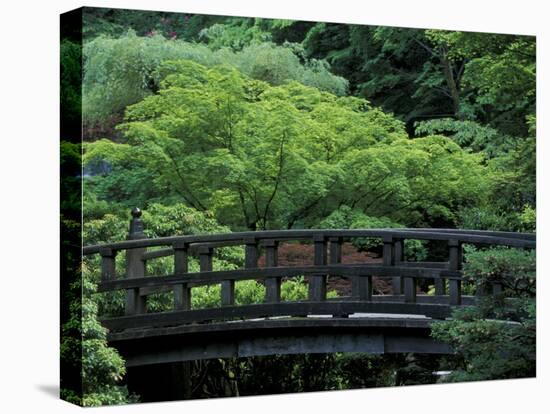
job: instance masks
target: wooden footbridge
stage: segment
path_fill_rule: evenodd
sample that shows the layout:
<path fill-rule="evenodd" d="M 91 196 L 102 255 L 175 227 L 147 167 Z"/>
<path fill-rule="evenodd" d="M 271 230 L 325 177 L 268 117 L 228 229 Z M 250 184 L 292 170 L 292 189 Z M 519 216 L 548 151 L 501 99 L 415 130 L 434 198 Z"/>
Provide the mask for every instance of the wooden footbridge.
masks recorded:
<path fill-rule="evenodd" d="M 139 210 L 133 209 L 128 240 L 116 243 L 84 247 L 83 255 L 101 255 L 101 281 L 97 287 L 100 292 L 126 290 L 125 315 L 101 320 L 109 330 L 108 340 L 124 357 L 128 366 L 136 366 L 202 359 L 278 354 L 342 352 L 393 353 L 399 352 L 446 353 L 450 351 L 446 345 L 435 341 L 430 336 L 430 324 L 435 320 L 449 318 L 453 307 L 473 305 L 476 297 L 462 295 L 462 244 L 497 245 L 531 249 L 536 247 L 535 234 L 443 229 L 296 230 L 247 232 L 169 237 L 153 239 L 145 238 Z M 342 264 L 342 246 L 344 241 L 365 237 L 380 239 L 383 243 L 383 258 L 380 264 L 364 263 Z M 404 243 L 406 239 L 437 241 L 447 247 L 448 259 L 442 262 L 409 262 L 404 260 Z M 278 247 L 280 243 L 313 243 L 313 260 L 310 266 L 278 267 Z M 245 246 L 244 269 L 213 271 L 213 260 L 217 249 L 229 246 Z M 265 285 L 266 293 L 263 303 L 237 306 L 235 302 L 235 281 L 256 280 Z M 191 293 L 194 286 L 221 284 L 221 307 L 194 310 L 191 304 Z M 304 274 L 309 286 L 308 300 L 291 302 L 281 300 L 281 279 Z M 173 292 L 174 309 L 168 312 L 147 312 L 147 296 L 159 292 Z M 342 276 L 351 279 L 351 296 L 327 299 L 327 277 Z M 172 255 L 174 262 L 174 273 L 170 275 L 146 275 L 146 262 Z M 373 295 L 373 276 L 391 279 L 393 295 Z M 418 294 L 417 283 L 420 279 L 430 279 L 435 286 L 435 295 Z M 126 251 L 126 267 L 123 277 L 117 277 L 115 270 L 115 256 L 121 251 Z M 191 273 L 187 270 L 189 256 L 199 257 L 200 271 Z M 265 255 L 265 266 L 258 267 L 259 255 Z M 495 283 L 492 291 L 499 292 L 503 287 Z"/>

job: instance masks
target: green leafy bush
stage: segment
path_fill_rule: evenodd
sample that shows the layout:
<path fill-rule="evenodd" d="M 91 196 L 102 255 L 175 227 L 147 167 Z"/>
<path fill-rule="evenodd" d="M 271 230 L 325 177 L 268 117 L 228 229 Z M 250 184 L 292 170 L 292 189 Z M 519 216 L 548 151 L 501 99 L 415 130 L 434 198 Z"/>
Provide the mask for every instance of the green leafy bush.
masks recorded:
<path fill-rule="evenodd" d="M 132 30 L 125 35 L 115 38 L 99 36 L 84 44 L 83 116 L 86 124 L 91 126 L 105 122 L 131 104 L 138 102 L 158 89 L 160 80 L 157 70 L 162 62 L 170 60 L 185 59 L 210 67 L 221 64 L 232 65 L 253 78 L 266 81 L 277 85 L 293 80 L 340 95 L 346 94 L 347 83 L 344 79 L 331 74 L 327 65 L 318 63 L 304 67 L 290 49 L 268 43 L 248 46 L 236 53 L 226 49 L 214 51 L 205 45 L 177 40 L 170 40 L 158 35 L 143 37 L 137 36 Z"/>
<path fill-rule="evenodd" d="M 483 290 L 491 287 L 493 283 L 502 284 L 507 294 L 515 296 L 534 296 L 536 287 L 536 254 L 534 250 L 523 250 L 514 248 L 500 247 L 493 247 L 485 250 L 474 250 L 469 252 L 465 255 L 464 274 L 466 278 L 475 283 L 476 287 Z"/>
<path fill-rule="evenodd" d="M 535 301 L 531 299 L 517 299 L 509 302 L 504 307 L 490 299 L 480 306 L 453 311 L 453 320 L 437 322 L 432 325 L 432 336 L 436 339 L 450 344 L 460 358 L 457 366 L 453 367 L 451 374 L 442 381 L 453 382 L 532 377 L 536 375 L 536 318 Z"/>
<path fill-rule="evenodd" d="M 88 406 L 122 404 L 137 401 L 137 397 L 130 394 L 125 386 L 119 385 L 126 371 L 124 361 L 115 349 L 107 346 L 107 330 L 98 322 L 98 306 L 95 300 L 95 283 L 91 281 L 89 271 L 84 267 L 82 280 L 77 281 L 72 289 L 81 293 L 82 297 L 78 296 L 73 302 L 71 308 L 71 317 L 62 328 L 61 357 L 66 361 L 72 361 L 76 364 L 81 364 L 82 380 L 82 390 L 76 390 L 61 388 L 61 396 L 68 401 L 79 405 Z"/>

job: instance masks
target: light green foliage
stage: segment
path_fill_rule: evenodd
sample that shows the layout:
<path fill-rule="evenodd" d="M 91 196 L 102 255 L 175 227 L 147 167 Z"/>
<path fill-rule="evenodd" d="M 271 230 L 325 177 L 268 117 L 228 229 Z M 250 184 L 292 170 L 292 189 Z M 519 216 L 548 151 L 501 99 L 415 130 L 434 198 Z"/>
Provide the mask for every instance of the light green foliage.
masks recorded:
<path fill-rule="evenodd" d="M 247 280 L 245 281 L 237 281 L 235 284 L 235 303 L 238 305 L 244 305 L 264 302 L 265 299 L 266 289 L 264 285 L 253 280 Z"/>
<path fill-rule="evenodd" d="M 159 93 L 129 107 L 122 128 L 132 149 L 126 158 L 154 173 L 153 181 L 164 190 L 164 197 L 181 197 L 197 210 L 212 211 L 217 219 L 235 228 L 289 228 L 301 221 L 310 226 L 330 213 L 322 206 L 345 204 L 362 210 L 370 216 L 384 216 L 407 225 L 442 220 L 452 223 L 457 219 L 453 211 L 458 207 L 474 203 L 483 196 L 485 181 L 480 157 L 463 151 L 449 139 L 437 135 L 408 141 L 402 123 L 370 106 L 365 100 L 349 97 L 342 98 L 292 82 L 276 87 L 249 78 L 227 66 L 207 68 L 191 61 L 170 61 L 161 65 L 158 72 L 163 78 Z M 109 151 L 115 170 L 127 160 L 113 160 L 113 154 L 126 153 L 126 143 L 120 151 L 106 148 L 103 140 L 86 145 L 85 159 L 100 158 L 103 151 Z"/>
<path fill-rule="evenodd" d="M 525 232 L 534 232 L 536 229 L 536 210 L 529 205 L 525 205 L 519 217 L 522 228 L 520 229 Z"/>
<path fill-rule="evenodd" d="M 236 51 L 241 50 L 245 47 L 254 44 L 259 44 L 271 41 L 271 37 L 270 33 L 263 30 L 257 23 L 262 19 L 235 18 L 223 23 L 218 23 L 201 30 L 199 37 L 208 44 L 211 49 L 215 50 L 223 48 L 229 48 Z"/>
<path fill-rule="evenodd" d="M 281 299 L 284 301 L 298 301 L 307 299 L 308 293 L 308 289 L 307 284 L 303 276 L 297 276 L 299 277 L 292 278 L 285 281 L 281 284 Z"/>
<path fill-rule="evenodd" d="M 449 139 L 441 136 L 430 136 L 411 140 L 399 140 L 389 143 L 379 143 L 365 149 L 351 151 L 343 163 L 342 170 L 354 172 L 346 176 L 341 185 L 341 196 L 345 204 L 356 208 L 360 208 L 367 214 L 373 216 L 384 216 L 408 226 L 416 226 L 427 223 L 431 225 L 435 222 L 453 224 L 457 219 L 455 211 L 462 206 L 467 206 L 478 203 L 482 200 L 489 183 L 485 168 L 481 165 L 482 157 L 476 154 L 468 154 Z"/>
<path fill-rule="evenodd" d="M 161 92 L 128 109 L 127 122 L 122 128 L 136 150 L 130 157 L 147 163 L 149 170 L 161 172 L 155 179 L 162 186 L 171 187 L 173 193 L 181 196 L 191 205 L 200 210 L 212 210 L 227 223 L 250 228 L 266 228 L 269 221 L 279 218 L 275 223 L 286 226 L 301 218 L 311 204 L 316 205 L 337 177 L 338 171 L 330 166 L 329 162 L 338 160 L 352 142 L 365 145 L 384 139 L 393 140 L 403 133 L 399 123 L 375 110 L 360 113 L 357 102 L 349 98 L 339 98 L 296 83 L 275 87 L 248 78 L 228 67 L 207 68 L 188 61 L 166 62 L 158 71 L 164 76 Z M 336 111 L 331 120 L 324 119 L 331 107 Z M 345 115 L 356 121 L 353 125 L 345 125 Z M 340 122 L 328 122 L 340 115 Z M 96 148 L 100 144 L 92 143 L 87 148 Z"/>
<path fill-rule="evenodd" d="M 302 65 L 299 58 L 293 51 L 291 47 L 282 47 L 267 43 L 248 46 L 235 54 L 235 66 L 242 72 L 253 78 L 265 81 L 273 85 L 280 85 L 293 80 L 309 86 L 341 96 L 346 94 L 348 85 L 346 79 L 333 75 L 330 71 L 330 67 L 326 61 L 314 59 L 309 59 Z M 231 63 L 229 56 L 226 61 Z"/>
<path fill-rule="evenodd" d="M 236 305 L 242 305 L 263 303 L 265 299 L 266 289 L 264 285 L 254 280 L 248 280 L 246 281 L 239 281 L 235 283 L 235 301 Z M 205 286 L 197 287 L 192 288 L 192 307 L 196 308 L 221 307 L 221 286 L 217 284 Z M 299 276 L 283 280 L 281 284 L 281 301 L 300 301 L 307 300 L 308 296 L 308 284 L 303 276 Z M 331 290 L 327 292 L 327 298 L 336 298 L 338 295 L 337 291 Z"/>
<path fill-rule="evenodd" d="M 290 49 L 266 43 L 247 47 L 236 53 L 226 49 L 213 51 L 205 45 L 186 42 L 181 40 L 170 40 L 158 35 L 143 37 L 137 36 L 132 30 L 125 35 L 115 38 L 100 36 L 84 44 L 83 114 L 85 123 L 89 126 L 103 125 L 129 105 L 139 101 L 157 90 L 159 79 L 156 71 L 164 60 L 187 59 L 209 67 L 221 64 L 232 65 L 255 79 L 281 84 L 291 79 L 339 94 L 346 93 L 347 84 L 345 80 L 330 73 L 325 65 L 313 62 L 310 66 L 304 67 Z"/>

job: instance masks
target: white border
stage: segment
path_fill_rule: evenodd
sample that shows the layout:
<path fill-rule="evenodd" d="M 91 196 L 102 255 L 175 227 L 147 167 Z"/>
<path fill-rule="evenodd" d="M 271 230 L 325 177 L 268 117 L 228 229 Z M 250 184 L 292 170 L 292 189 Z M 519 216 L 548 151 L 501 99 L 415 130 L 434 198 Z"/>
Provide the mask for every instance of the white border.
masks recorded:
<path fill-rule="evenodd" d="M 548 119 L 540 114 L 548 114 L 548 80 L 541 73 L 548 75 L 550 46 L 547 16 L 543 0 L 505 1 L 458 0 L 451 1 L 341 0 L 337 1 L 303 0 L 252 1 L 238 0 L 117 0 L 81 2 L 68 0 L 34 2 L 21 0 L 4 3 L 0 19 L 2 53 L 0 96 L 2 120 L 0 148 L 0 288 L 0 391 L 0 411 L 7 413 L 18 412 L 63 413 L 79 410 L 54 396 L 58 377 L 58 301 L 59 297 L 58 230 L 59 187 L 58 126 L 58 22 L 60 13 L 85 5 L 90 6 L 132 8 L 230 15 L 288 18 L 308 20 L 527 34 L 536 34 L 538 45 L 538 217 L 539 285 L 538 350 L 539 375 L 537 379 L 331 392 L 149 404 L 100 409 L 110 412 L 215 412 L 264 413 L 310 411 L 328 412 L 382 410 L 389 412 L 455 413 L 488 411 L 501 413 L 542 412 L 547 410 L 543 390 L 549 389 L 548 353 L 543 350 L 543 343 L 547 344 L 548 306 L 544 302 L 548 297 L 548 264 L 542 254 L 548 247 L 546 233 L 548 196 L 542 190 L 548 167 L 544 157 L 549 155 L 545 137 L 549 134 Z"/>

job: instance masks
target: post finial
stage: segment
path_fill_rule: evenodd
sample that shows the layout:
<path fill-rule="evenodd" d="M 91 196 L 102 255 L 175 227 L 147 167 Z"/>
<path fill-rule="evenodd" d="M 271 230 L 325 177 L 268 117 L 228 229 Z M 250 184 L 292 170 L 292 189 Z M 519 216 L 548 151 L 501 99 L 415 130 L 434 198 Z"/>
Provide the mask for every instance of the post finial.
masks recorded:
<path fill-rule="evenodd" d="M 130 221 L 128 239 L 139 239 L 145 237 L 143 230 L 143 224 L 140 218 L 142 214 L 141 210 L 137 207 L 134 207 L 131 211 L 132 218 Z"/>
<path fill-rule="evenodd" d="M 141 217 L 142 213 L 140 209 L 138 207 L 134 207 L 131 212 L 131 214 L 133 218 L 137 218 Z"/>

